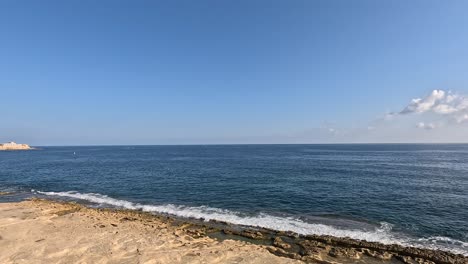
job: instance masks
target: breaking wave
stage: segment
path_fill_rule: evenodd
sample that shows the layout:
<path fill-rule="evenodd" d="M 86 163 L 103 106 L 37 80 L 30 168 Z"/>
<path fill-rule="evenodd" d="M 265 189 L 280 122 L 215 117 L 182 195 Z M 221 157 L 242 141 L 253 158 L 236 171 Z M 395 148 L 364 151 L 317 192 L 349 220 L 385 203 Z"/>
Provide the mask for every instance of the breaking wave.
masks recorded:
<path fill-rule="evenodd" d="M 444 250 L 459 254 L 468 255 L 468 243 L 446 237 L 411 238 L 392 232 L 392 225 L 383 221 L 380 226 L 370 230 L 348 229 L 343 229 L 329 225 L 323 224 L 305 222 L 300 219 L 292 217 L 281 217 L 260 213 L 254 216 L 245 215 L 234 211 L 204 206 L 192 207 L 169 204 L 161 205 L 146 205 L 113 198 L 106 195 L 95 193 L 80 193 L 75 191 L 59 192 L 45 192 L 32 190 L 33 193 L 50 196 L 55 196 L 83 200 L 101 205 L 108 205 L 133 210 L 140 210 L 145 212 L 149 212 L 167 214 L 187 218 L 202 219 L 206 221 L 214 220 L 227 222 L 232 224 L 266 228 L 281 231 L 290 231 L 304 235 L 328 235 L 338 237 L 348 237 L 353 239 L 364 240 L 371 242 L 378 242 L 386 244 L 398 244 L 406 246 L 412 246 Z"/>

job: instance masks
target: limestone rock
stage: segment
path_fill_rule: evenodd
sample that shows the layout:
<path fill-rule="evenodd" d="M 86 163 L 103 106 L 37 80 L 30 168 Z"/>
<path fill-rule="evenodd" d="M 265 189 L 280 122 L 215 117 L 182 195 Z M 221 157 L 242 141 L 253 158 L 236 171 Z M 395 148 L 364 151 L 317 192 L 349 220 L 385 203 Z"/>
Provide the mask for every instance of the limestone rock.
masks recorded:
<path fill-rule="evenodd" d="M 28 150 L 32 148 L 29 145 L 25 144 L 18 144 L 14 142 L 8 142 L 6 143 L 1 143 L 0 146 L 0 150 Z"/>
<path fill-rule="evenodd" d="M 275 237 L 275 239 L 273 241 L 273 245 L 280 248 L 285 249 L 290 249 L 291 247 L 291 245 L 287 243 L 286 243 L 279 237 Z"/>

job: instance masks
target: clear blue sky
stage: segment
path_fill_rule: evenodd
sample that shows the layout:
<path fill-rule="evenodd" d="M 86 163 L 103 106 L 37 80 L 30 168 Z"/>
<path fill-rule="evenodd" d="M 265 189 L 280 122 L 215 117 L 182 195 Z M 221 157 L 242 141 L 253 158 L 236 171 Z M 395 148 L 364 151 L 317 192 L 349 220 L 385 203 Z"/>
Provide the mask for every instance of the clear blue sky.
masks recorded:
<path fill-rule="evenodd" d="M 372 138 L 359 129 L 368 128 L 386 112 L 401 111 L 413 98 L 424 97 L 435 89 L 450 90 L 462 95 L 468 93 L 468 1 L 273 1 L 269 0 L 229 1 L 23 1 L 0 2 L 0 141 L 13 140 L 39 145 L 130 144 L 355 142 L 357 132 L 360 141 L 412 141 L 415 136 L 413 120 L 407 139 L 403 134 L 394 138 L 381 134 Z M 452 136 L 445 133 L 432 137 L 432 141 L 444 141 Z M 338 127 L 342 131 L 354 131 L 336 139 Z"/>

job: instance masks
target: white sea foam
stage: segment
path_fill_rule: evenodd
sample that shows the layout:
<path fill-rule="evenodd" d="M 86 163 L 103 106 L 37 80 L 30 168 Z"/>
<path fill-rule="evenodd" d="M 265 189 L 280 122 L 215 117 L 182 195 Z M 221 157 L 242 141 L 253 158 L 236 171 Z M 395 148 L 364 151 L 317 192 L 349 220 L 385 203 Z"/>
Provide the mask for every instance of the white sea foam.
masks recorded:
<path fill-rule="evenodd" d="M 414 246 L 422 245 L 427 248 L 434 249 L 440 249 L 450 251 L 454 253 L 463 255 L 468 256 L 468 242 L 466 242 L 451 238 L 442 236 L 432 236 L 427 238 L 421 238 L 417 239 L 417 242 L 413 243 L 409 243 L 409 245 L 416 245 Z"/>
<path fill-rule="evenodd" d="M 282 231 L 290 231 L 304 235 L 329 235 L 339 237 L 346 237 L 373 242 L 378 242 L 386 244 L 398 244 L 406 246 L 414 246 L 451 251 L 458 254 L 468 255 L 468 243 L 444 237 L 432 237 L 428 238 L 412 239 L 399 236 L 392 232 L 392 225 L 383 221 L 380 227 L 377 227 L 372 230 L 342 229 L 329 225 L 313 223 L 308 223 L 293 217 L 281 217 L 260 213 L 254 216 L 243 215 L 237 212 L 228 210 L 203 206 L 195 207 L 180 206 L 171 204 L 159 205 L 145 205 L 128 201 L 113 198 L 106 195 L 95 193 L 80 193 L 75 191 L 61 192 L 45 192 L 32 190 L 33 192 L 44 195 L 55 196 L 84 200 L 101 205 L 109 205 L 134 210 L 141 210 L 147 212 L 170 214 L 176 216 L 188 218 L 203 219 L 206 221 L 213 220 L 228 222 L 233 224 L 265 228 Z"/>

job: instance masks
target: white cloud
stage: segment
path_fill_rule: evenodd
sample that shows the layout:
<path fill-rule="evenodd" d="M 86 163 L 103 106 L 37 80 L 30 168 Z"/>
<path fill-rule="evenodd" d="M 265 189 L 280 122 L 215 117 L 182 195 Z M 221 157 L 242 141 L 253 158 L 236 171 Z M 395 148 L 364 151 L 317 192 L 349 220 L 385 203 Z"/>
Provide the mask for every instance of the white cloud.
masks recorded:
<path fill-rule="evenodd" d="M 456 119 L 457 123 L 461 123 L 465 121 L 468 121 L 468 114 L 462 114 L 464 115 L 460 115 L 456 117 Z"/>
<path fill-rule="evenodd" d="M 441 90 L 433 90 L 431 94 L 422 99 L 420 98 L 413 99 L 409 105 L 400 112 L 401 114 L 418 113 L 422 113 L 430 110 L 445 98 L 445 91 Z"/>
<path fill-rule="evenodd" d="M 388 120 L 386 121 L 393 120 L 397 115 L 398 117 L 398 113 L 392 112 L 388 113 L 386 113 L 383 118 L 383 120 Z"/>
<path fill-rule="evenodd" d="M 412 100 L 399 114 L 402 115 L 417 114 L 430 113 L 441 116 L 444 116 L 450 120 L 459 123 L 461 123 L 468 120 L 468 99 L 467 97 L 442 90 L 433 90 L 430 94 L 423 98 L 417 98 Z"/>
<path fill-rule="evenodd" d="M 433 107 L 433 111 L 436 113 L 443 114 L 448 114 L 452 113 L 457 112 L 457 109 L 454 107 L 450 105 L 446 104 L 440 104 Z"/>
<path fill-rule="evenodd" d="M 436 125 L 432 123 L 428 123 L 420 122 L 415 126 L 418 128 L 429 130 L 431 130 L 437 127 L 436 126 Z"/>

